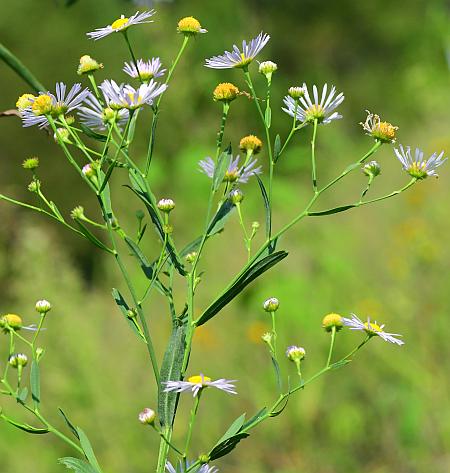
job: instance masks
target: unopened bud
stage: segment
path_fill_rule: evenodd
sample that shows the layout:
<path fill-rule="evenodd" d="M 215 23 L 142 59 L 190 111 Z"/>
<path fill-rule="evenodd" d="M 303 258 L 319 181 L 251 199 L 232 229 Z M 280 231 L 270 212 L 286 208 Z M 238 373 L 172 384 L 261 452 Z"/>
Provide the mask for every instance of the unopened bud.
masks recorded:
<path fill-rule="evenodd" d="M 236 205 L 242 202 L 244 198 L 244 196 L 243 192 L 239 189 L 234 189 L 234 190 L 230 192 L 229 197 L 230 201 L 235 205 Z"/>
<path fill-rule="evenodd" d="M 22 353 L 18 353 L 16 354 L 12 354 L 8 359 L 8 363 L 14 368 L 24 367 L 28 364 L 28 359 L 26 355 Z"/>
<path fill-rule="evenodd" d="M 139 413 L 138 418 L 140 422 L 144 425 L 153 425 L 156 418 L 156 414 L 155 411 L 149 408 L 145 408 L 142 412 Z"/>
<path fill-rule="evenodd" d="M 52 307 L 49 301 L 45 300 L 40 300 L 36 302 L 35 308 L 37 312 L 44 315 L 51 310 Z"/>
<path fill-rule="evenodd" d="M 296 363 L 297 363 L 304 359 L 306 352 L 304 348 L 297 346 L 289 346 L 286 351 L 286 355 L 288 359 Z"/>
<path fill-rule="evenodd" d="M 277 298 L 273 297 L 271 297 L 264 302 L 263 307 L 265 311 L 270 313 L 275 312 L 278 310 L 279 306 L 279 301 Z"/>

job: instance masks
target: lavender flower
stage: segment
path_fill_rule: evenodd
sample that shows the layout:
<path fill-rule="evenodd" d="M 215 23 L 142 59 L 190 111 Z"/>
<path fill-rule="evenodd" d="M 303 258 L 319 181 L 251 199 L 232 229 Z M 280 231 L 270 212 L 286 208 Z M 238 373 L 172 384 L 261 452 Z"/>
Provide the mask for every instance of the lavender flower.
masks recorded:
<path fill-rule="evenodd" d="M 343 318 L 343 324 L 348 327 L 352 330 L 357 330 L 366 332 L 370 337 L 378 336 L 387 342 L 402 346 L 404 342 L 395 337 L 401 337 L 402 335 L 398 334 L 385 332 L 383 329 L 385 325 L 378 325 L 376 321 L 371 323 L 370 316 L 366 322 L 362 322 L 355 314 L 351 314 L 351 318 Z"/>
<path fill-rule="evenodd" d="M 284 103 L 286 108 L 281 109 L 293 117 L 296 113 L 296 118 L 301 122 L 314 122 L 315 119 L 320 123 L 328 124 L 333 120 L 342 118 L 342 116 L 336 112 L 332 112 L 343 102 L 344 98 L 343 92 L 336 95 L 336 89 L 333 85 L 328 95 L 328 84 L 323 85 L 322 94 L 320 101 L 317 86 L 313 85 L 313 100 L 311 100 L 306 84 L 303 84 L 304 97 L 300 97 L 296 100 L 288 95 L 284 97 Z"/>
<path fill-rule="evenodd" d="M 182 462 L 180 461 L 178 464 L 176 469 L 169 461 L 167 461 L 165 466 L 168 473 L 183 473 L 186 471 Z M 201 465 L 198 469 L 192 470 L 196 473 L 217 473 L 219 470 L 215 467 L 211 467 L 206 464 L 203 465 Z M 187 461 L 186 464 L 186 468 L 188 468 L 195 462 L 191 461 Z"/>
<path fill-rule="evenodd" d="M 244 40 L 242 43 L 242 51 L 235 45 L 233 45 L 233 52 L 225 51 L 223 55 L 215 56 L 209 59 L 206 59 L 206 67 L 217 69 L 242 68 L 248 66 L 256 56 L 264 47 L 268 43 L 270 36 L 261 32 L 257 37 L 253 39 L 248 43 Z"/>
<path fill-rule="evenodd" d="M 256 167 L 257 159 L 252 160 L 245 166 L 239 167 L 239 162 L 240 158 L 238 154 L 234 160 L 231 155 L 229 164 L 223 180 L 225 182 L 231 182 L 248 183 L 249 178 L 262 172 L 261 166 Z M 207 175 L 208 177 L 213 178 L 216 165 L 212 158 L 207 157 L 203 160 L 199 161 L 200 171 Z"/>
<path fill-rule="evenodd" d="M 398 148 L 394 148 L 395 154 L 403 166 L 403 169 L 411 176 L 417 179 L 424 179 L 429 176 L 439 177 L 438 176 L 436 169 L 444 163 L 449 158 L 443 158 L 444 154 L 443 150 L 439 155 L 435 152 L 427 159 L 423 158 L 424 154 L 422 150 L 418 148 L 415 149 L 414 159 L 412 156 L 411 149 L 408 145 L 405 150 L 401 144 Z"/>
<path fill-rule="evenodd" d="M 123 14 L 119 19 L 115 20 L 112 24 L 105 27 L 95 29 L 93 32 L 88 32 L 87 35 L 90 39 L 98 40 L 116 32 L 122 32 L 128 29 L 130 26 L 140 24 L 153 22 L 153 20 L 146 21 L 155 14 L 155 10 L 151 10 L 140 13 L 139 11 L 137 12 L 129 18 L 126 18 Z"/>
<path fill-rule="evenodd" d="M 83 106 L 79 108 L 78 113 L 81 122 L 89 128 L 100 131 L 105 131 L 108 123 L 115 119 L 118 126 L 123 128 L 128 120 L 129 116 L 129 112 L 127 109 L 123 109 L 116 111 L 113 110 L 109 107 L 104 108 L 96 97 L 91 92 L 86 98 Z M 106 97 L 104 97 L 104 98 L 106 102 Z"/>
<path fill-rule="evenodd" d="M 232 383 L 236 380 L 219 379 L 214 381 L 209 378 L 202 374 L 189 377 L 187 381 L 168 381 L 164 383 L 165 387 L 164 392 L 175 392 L 179 393 L 187 391 L 192 391 L 194 397 L 196 397 L 199 391 L 207 387 L 214 387 L 216 388 L 232 394 L 236 394 L 235 387 Z"/>
<path fill-rule="evenodd" d="M 151 79 L 163 76 L 167 69 L 160 70 L 162 65 L 160 58 L 156 57 L 146 61 L 142 59 L 137 60 L 137 66 L 133 63 L 129 63 L 125 62 L 125 65 L 123 69 L 124 72 L 133 78 L 139 78 L 144 81 L 148 81 Z"/>

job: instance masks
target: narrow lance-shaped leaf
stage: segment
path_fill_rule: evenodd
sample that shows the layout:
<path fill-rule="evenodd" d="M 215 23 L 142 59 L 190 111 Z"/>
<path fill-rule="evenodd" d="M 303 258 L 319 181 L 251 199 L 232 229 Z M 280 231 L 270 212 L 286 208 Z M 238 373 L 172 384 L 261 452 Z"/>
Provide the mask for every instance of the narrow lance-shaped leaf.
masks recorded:
<path fill-rule="evenodd" d="M 115 288 L 113 288 L 112 293 L 114 299 L 122 314 L 131 328 L 135 333 L 137 335 L 145 341 L 145 337 L 142 332 L 140 327 L 137 322 L 135 317 L 130 317 L 130 308 L 123 297 L 121 293 Z"/>
<path fill-rule="evenodd" d="M 81 446 L 85 454 L 88 461 L 95 471 L 99 473 L 103 473 L 99 465 L 95 455 L 91 444 L 88 438 L 84 432 L 81 428 L 77 427 L 77 431 L 80 441 Z"/>
<path fill-rule="evenodd" d="M 79 440 L 79 435 L 75 426 L 73 425 L 64 412 L 61 408 L 58 408 L 59 411 L 66 423 L 68 427 L 76 438 Z"/>
<path fill-rule="evenodd" d="M 239 276 L 231 286 L 230 288 L 209 306 L 196 322 L 196 326 L 202 325 L 213 317 L 224 307 L 243 291 L 245 287 L 262 274 L 285 258 L 289 254 L 284 251 L 279 251 L 257 261 Z"/>
<path fill-rule="evenodd" d="M 342 206 L 322 211 L 314 212 L 308 212 L 308 216 L 322 216 L 329 215 L 346 211 L 355 207 L 356 207 L 355 203 L 350 205 Z"/>
<path fill-rule="evenodd" d="M 278 160 L 280 155 L 281 147 L 281 139 L 279 134 L 277 134 L 275 140 L 274 144 L 273 161 L 275 164 Z"/>
<path fill-rule="evenodd" d="M 36 406 L 40 403 L 40 372 L 38 362 L 35 360 L 33 360 L 31 365 L 30 374 L 30 383 L 32 395 L 32 398 Z"/>
<path fill-rule="evenodd" d="M 89 464 L 83 460 L 71 457 L 65 457 L 57 459 L 59 463 L 65 466 L 69 469 L 73 470 L 77 473 L 97 473 L 95 469 Z"/>
<path fill-rule="evenodd" d="M 232 157 L 232 149 L 230 144 L 226 150 L 220 154 L 214 169 L 214 172 L 212 180 L 212 190 L 214 193 L 218 190 L 222 183 L 229 165 L 231 161 Z"/>
<path fill-rule="evenodd" d="M 27 424 L 17 422 L 8 417 L 4 414 L 0 414 L 0 418 L 19 429 L 32 434 L 45 434 L 49 432 L 50 431 L 46 428 L 37 428 Z"/>

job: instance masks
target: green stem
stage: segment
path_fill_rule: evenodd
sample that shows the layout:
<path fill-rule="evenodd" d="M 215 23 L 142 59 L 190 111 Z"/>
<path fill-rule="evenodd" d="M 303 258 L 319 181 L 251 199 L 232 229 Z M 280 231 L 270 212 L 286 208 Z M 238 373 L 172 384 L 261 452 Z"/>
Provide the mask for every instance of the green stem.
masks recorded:
<path fill-rule="evenodd" d="M 332 326 L 331 335 L 331 339 L 328 357 L 326 367 L 329 367 L 331 363 L 331 360 L 335 342 L 336 332 L 336 327 L 334 326 Z"/>
<path fill-rule="evenodd" d="M 317 132 L 318 120 L 314 118 L 313 130 L 313 134 L 311 142 L 311 149 L 312 171 L 312 179 L 313 189 L 316 194 L 318 192 L 317 185 L 316 165 L 315 150 L 316 136 Z"/>
<path fill-rule="evenodd" d="M 140 82 L 143 83 L 138 66 L 138 64 L 128 36 L 128 31 L 124 29 L 123 34 L 127 45 L 133 62 L 136 68 Z"/>
<path fill-rule="evenodd" d="M 199 406 L 200 402 L 201 394 L 201 388 L 200 390 L 195 398 L 194 405 L 191 411 L 191 413 L 188 430 L 183 456 L 183 460 L 185 465 L 185 470 L 187 466 L 186 461 L 188 453 L 192 435 L 194 425 Z"/>

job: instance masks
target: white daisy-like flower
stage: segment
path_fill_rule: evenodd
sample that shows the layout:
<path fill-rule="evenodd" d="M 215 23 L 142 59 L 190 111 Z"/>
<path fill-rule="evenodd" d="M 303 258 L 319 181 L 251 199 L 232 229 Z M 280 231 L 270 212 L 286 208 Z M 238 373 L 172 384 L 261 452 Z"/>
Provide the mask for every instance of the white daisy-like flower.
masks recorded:
<path fill-rule="evenodd" d="M 79 108 L 77 112 L 81 122 L 89 128 L 100 131 L 105 131 L 107 128 L 107 123 L 110 123 L 114 118 L 117 112 L 116 121 L 119 127 L 123 128 L 128 120 L 129 116 L 129 111 L 126 109 L 122 109 L 115 111 L 108 107 L 104 108 L 96 97 L 91 92 L 85 100 L 83 106 Z"/>
<path fill-rule="evenodd" d="M 239 167 L 240 156 L 238 154 L 236 158 L 230 157 L 230 162 L 224 177 L 222 181 L 231 183 L 236 182 L 243 183 L 247 183 L 250 177 L 263 173 L 261 166 L 256 167 L 257 163 L 257 159 L 252 160 L 245 166 Z M 200 171 L 207 175 L 208 177 L 213 178 L 215 171 L 216 164 L 211 157 L 207 157 L 199 162 Z"/>
<path fill-rule="evenodd" d="M 151 10 L 140 13 L 138 10 L 135 14 L 128 18 L 123 15 L 118 19 L 113 22 L 112 24 L 105 27 L 95 29 L 93 32 L 88 32 L 87 36 L 91 39 L 97 40 L 105 37 L 113 33 L 126 31 L 130 26 L 140 24 L 153 22 L 153 20 L 147 20 L 155 14 L 155 10 Z"/>
<path fill-rule="evenodd" d="M 242 43 L 242 51 L 234 44 L 232 52 L 225 51 L 223 55 L 215 56 L 209 59 L 206 59 L 206 67 L 217 69 L 242 68 L 248 66 L 256 56 L 264 47 L 268 42 L 271 37 L 267 34 L 261 32 L 257 37 L 253 39 L 248 43 L 244 40 Z"/>
<path fill-rule="evenodd" d="M 367 135 L 371 136 L 377 140 L 383 143 L 395 143 L 396 132 L 399 128 L 386 121 L 381 121 L 380 117 L 376 114 L 371 113 L 370 111 L 366 110 L 367 114 L 368 114 L 365 122 L 360 124 L 363 128 Z"/>
<path fill-rule="evenodd" d="M 131 110 L 139 108 L 145 105 L 152 105 L 155 98 L 164 92 L 167 88 L 167 84 L 159 84 L 151 79 L 148 83 L 142 84 L 136 89 L 128 84 L 124 84 L 118 85 L 114 80 L 105 80 L 99 87 L 100 87 L 110 108 L 116 110 L 125 108 Z"/>
<path fill-rule="evenodd" d="M 232 394 L 236 394 L 235 387 L 232 383 L 236 381 L 236 380 L 219 379 L 214 381 L 210 378 L 202 374 L 189 377 L 186 381 L 168 381 L 164 383 L 165 387 L 164 392 L 175 392 L 179 393 L 187 391 L 192 391 L 194 398 L 203 389 L 207 387 L 213 387 Z"/>
<path fill-rule="evenodd" d="M 36 97 L 30 99 L 31 105 L 21 110 L 20 112 L 24 127 L 37 125 L 41 128 L 46 128 L 49 124 L 46 115 L 50 115 L 55 118 L 68 113 L 79 108 L 90 92 L 87 88 L 83 89 L 80 83 L 75 83 L 66 95 L 67 87 L 63 82 L 56 83 L 56 94 L 50 92 L 42 93 Z"/>
<path fill-rule="evenodd" d="M 183 473 L 195 462 L 191 461 L 187 461 L 186 464 L 186 470 L 182 461 L 179 462 L 176 469 L 169 461 L 167 461 L 165 467 L 167 472 L 170 473 Z M 200 466 L 200 468 L 195 472 L 198 473 L 217 473 L 219 470 L 215 467 L 210 466 L 206 464 L 204 464 Z"/>
<path fill-rule="evenodd" d="M 158 57 L 145 61 L 142 59 L 137 60 L 137 67 L 133 62 L 129 63 L 125 62 L 125 65 L 123 69 L 124 72 L 133 78 L 140 79 L 144 81 L 148 81 L 151 79 L 163 76 L 167 69 L 161 69 L 162 65 L 159 57 Z"/>
<path fill-rule="evenodd" d="M 395 153 L 403 168 L 409 175 L 417 179 L 424 179 L 429 176 L 439 177 L 438 176 L 436 169 L 444 163 L 448 158 L 444 157 L 444 150 L 439 155 L 435 152 L 428 158 L 424 160 L 424 152 L 418 148 L 415 149 L 414 157 L 412 156 L 411 149 L 408 145 L 405 150 L 401 144 L 398 148 L 394 148 Z"/>
<path fill-rule="evenodd" d="M 385 325 L 378 325 L 376 321 L 371 323 L 370 316 L 366 322 L 361 321 L 355 314 L 351 314 L 351 318 L 344 318 L 342 319 L 344 326 L 350 327 L 350 330 L 357 330 L 366 332 L 370 337 L 378 336 L 387 342 L 402 346 L 404 342 L 395 337 L 403 337 L 399 334 L 385 332 L 383 329 Z"/>
<path fill-rule="evenodd" d="M 328 95 L 328 84 L 323 85 L 322 94 L 320 100 L 317 86 L 313 84 L 313 101 L 310 96 L 305 82 L 302 87 L 304 94 L 296 100 L 289 95 L 285 96 L 283 101 L 286 107 L 281 109 L 293 117 L 296 112 L 296 118 L 301 122 L 314 122 L 315 119 L 320 123 L 328 124 L 333 120 L 342 118 L 343 116 L 334 111 L 344 100 L 343 92 L 336 95 L 336 89 L 333 85 Z"/>

